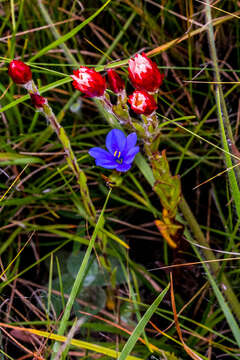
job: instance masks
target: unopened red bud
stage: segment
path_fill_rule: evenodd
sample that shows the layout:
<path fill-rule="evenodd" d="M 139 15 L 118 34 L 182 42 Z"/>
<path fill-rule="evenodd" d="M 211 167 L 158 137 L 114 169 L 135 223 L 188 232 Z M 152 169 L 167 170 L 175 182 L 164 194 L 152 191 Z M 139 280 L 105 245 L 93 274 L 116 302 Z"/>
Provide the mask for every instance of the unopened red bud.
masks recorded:
<path fill-rule="evenodd" d="M 129 67 L 128 69 L 129 73 L 129 77 L 131 81 L 133 86 L 137 89 L 141 90 L 145 90 L 149 92 L 154 92 L 158 90 L 162 83 L 164 76 L 165 75 L 161 74 L 157 67 L 157 64 L 147 57 L 145 53 L 138 54 L 133 58 L 129 59 Z"/>
<path fill-rule="evenodd" d="M 143 90 L 137 90 L 129 97 L 128 101 L 130 105 L 132 110 L 138 114 L 146 115 L 146 116 L 150 115 L 157 109 L 157 105 L 155 100 L 153 96 Z"/>
<path fill-rule="evenodd" d="M 94 70 L 84 66 L 81 66 L 78 70 L 74 71 L 73 70 L 73 75 L 71 76 L 74 80 L 72 84 L 78 90 L 84 93 L 86 96 L 91 97 L 99 97 L 103 96 L 104 93 L 106 88 L 106 82 L 104 78 L 99 73 Z"/>
<path fill-rule="evenodd" d="M 113 92 L 117 94 L 121 93 L 124 89 L 125 87 L 125 83 L 122 79 L 117 73 L 117 72 L 112 69 L 109 69 L 107 72 L 108 76 L 108 80 L 110 88 Z"/>
<path fill-rule="evenodd" d="M 31 80 L 32 78 L 32 73 L 30 67 L 21 61 L 19 60 L 14 60 L 9 63 L 8 73 L 9 75 L 15 83 L 21 85 L 25 84 Z"/>
<path fill-rule="evenodd" d="M 43 97 L 40 95 L 34 93 L 30 93 L 31 99 L 33 104 L 35 108 L 39 109 L 43 107 L 47 102 L 47 100 Z"/>

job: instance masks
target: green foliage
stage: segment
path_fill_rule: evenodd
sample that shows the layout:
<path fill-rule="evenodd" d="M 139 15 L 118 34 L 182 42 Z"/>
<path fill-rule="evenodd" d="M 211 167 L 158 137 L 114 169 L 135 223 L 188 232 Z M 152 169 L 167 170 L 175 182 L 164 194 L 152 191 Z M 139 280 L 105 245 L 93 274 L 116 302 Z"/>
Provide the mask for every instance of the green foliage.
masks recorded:
<path fill-rule="evenodd" d="M 239 282 L 239 213 L 239 90 L 240 42 L 239 13 L 237 2 L 217 2 L 210 8 L 199 2 L 164 1 L 59 1 L 6 0 L 1 2 L 0 11 L 1 62 L 0 188 L 1 321 L 0 357 L 15 359 L 38 352 L 46 360 L 57 350 L 52 346 L 59 340 L 58 350 L 65 341 L 58 333 L 75 339 L 60 356 L 61 360 L 79 357 L 91 359 L 101 354 L 102 358 L 145 359 L 155 356 L 162 360 L 189 360 L 179 338 L 166 286 L 169 281 L 168 271 L 172 270 L 178 317 L 185 344 L 202 356 L 238 359 L 240 331 Z M 101 145 L 111 127 L 121 127 L 115 118 L 104 111 L 100 101 L 84 98 L 70 86 L 72 69 L 84 64 L 95 68 L 105 74 L 106 68 L 115 68 L 126 81 L 128 95 L 133 90 L 127 79 L 128 58 L 141 51 L 148 52 L 166 77 L 158 95 L 159 136 L 155 147 L 159 154 L 166 150 L 166 155 L 157 160 L 152 170 L 140 139 L 141 154 L 137 156 L 131 171 L 118 177 L 107 170 L 95 166 L 88 153 L 90 147 Z M 18 58 L 30 64 L 39 92 L 47 98 L 61 127 L 60 140 L 41 114 L 36 113 L 25 90 L 9 81 L 7 66 L 12 58 Z M 167 244 L 162 224 L 176 216 L 176 223 L 170 223 L 172 231 L 180 226 L 184 233 L 178 232 L 174 251 Z M 42 332 L 36 340 L 25 341 L 21 330 L 7 329 L 6 324 Z M 68 159 L 76 161 L 81 171 L 78 181 L 68 164 L 62 146 L 72 150 Z M 115 183 L 104 216 L 100 216 L 111 183 Z M 87 187 L 96 212 L 96 219 L 92 206 L 83 194 Z M 83 319 L 81 327 L 71 333 L 76 318 Z M 144 131 L 137 116 L 133 121 L 139 132 Z M 174 265 L 156 272 L 147 270 Z M 8 334 L 17 340 L 20 346 L 8 339 Z M 212 179 L 194 191 L 193 187 Z M 115 109 L 119 116 L 121 111 L 117 104 Z M 207 11 L 212 20 L 203 17 Z M 92 209 L 87 214 L 86 205 Z M 84 315 L 79 312 L 84 311 L 91 315 Z M 165 215 L 162 206 L 169 212 Z M 114 94 L 108 94 L 115 101 Z M 83 189 L 80 195 L 79 183 Z"/>

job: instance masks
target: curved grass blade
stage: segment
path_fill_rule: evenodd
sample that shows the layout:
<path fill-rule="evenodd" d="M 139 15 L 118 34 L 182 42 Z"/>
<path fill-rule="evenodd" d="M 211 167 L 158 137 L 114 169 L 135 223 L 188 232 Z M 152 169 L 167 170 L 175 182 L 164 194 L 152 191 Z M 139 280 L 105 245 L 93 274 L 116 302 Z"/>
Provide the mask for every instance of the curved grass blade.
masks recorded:
<path fill-rule="evenodd" d="M 61 37 L 42 49 L 35 55 L 29 60 L 32 61 L 33 61 L 40 57 L 46 53 L 50 50 L 55 48 L 66 41 L 71 38 L 75 35 L 84 27 L 90 22 L 99 14 L 102 12 L 105 7 L 109 4 L 111 0 L 107 0 L 104 5 L 100 8 L 92 15 L 76 27 L 66 34 L 62 36 Z"/>
<path fill-rule="evenodd" d="M 160 303 L 169 289 L 169 284 L 159 295 L 148 309 L 139 322 L 132 334 L 129 338 L 122 351 L 118 360 L 125 360 L 129 355 L 136 343 L 139 337 L 143 331 L 145 327 L 149 321 L 151 317 L 157 309 Z"/>
<path fill-rule="evenodd" d="M 104 222 L 104 218 L 103 218 L 106 207 L 111 194 L 112 189 L 110 188 L 104 204 L 93 233 L 90 240 L 85 254 L 79 269 L 69 296 L 64 313 L 59 325 L 58 331 L 58 335 L 63 335 L 67 327 L 68 320 L 69 320 L 73 304 L 83 283 L 89 260 L 96 238 L 99 231 L 102 227 Z M 56 342 L 54 343 L 51 359 L 54 360 L 57 353 L 59 349 L 59 344 Z"/>
<path fill-rule="evenodd" d="M 215 280 L 211 274 L 207 266 L 204 262 L 197 248 L 195 247 L 194 246 L 194 250 L 200 260 L 201 261 L 204 268 L 206 274 L 214 292 L 220 306 L 224 314 L 230 328 L 231 329 L 236 341 L 238 345 L 239 348 L 240 346 L 240 329 L 227 303 L 217 285 Z"/>
<path fill-rule="evenodd" d="M 86 349 L 92 351 L 114 358 L 118 358 L 119 354 L 117 351 L 110 349 L 106 347 L 95 344 L 89 342 L 73 339 L 71 341 L 70 339 L 70 344 L 77 347 L 78 348 Z M 61 342 L 63 343 L 67 341 L 67 337 L 63 336 L 62 336 L 48 332 L 39 330 L 20 327 L 17 327 L 13 325 L 3 324 L 5 323 L 0 323 L 0 326 L 14 329 L 25 332 L 34 334 L 49 339 Z M 137 357 L 133 356 L 129 356 L 124 359 L 127 360 L 142 360 L 144 359 Z"/>
<path fill-rule="evenodd" d="M 42 94 L 47 91 L 65 84 L 73 80 L 72 79 L 70 76 L 66 76 L 68 77 L 64 77 L 64 78 L 49 84 L 40 88 L 39 89 L 40 94 Z M 0 108 L 0 113 L 5 111 L 13 107 L 18 104 L 30 99 L 30 95 L 25 95 L 15 100 Z"/>

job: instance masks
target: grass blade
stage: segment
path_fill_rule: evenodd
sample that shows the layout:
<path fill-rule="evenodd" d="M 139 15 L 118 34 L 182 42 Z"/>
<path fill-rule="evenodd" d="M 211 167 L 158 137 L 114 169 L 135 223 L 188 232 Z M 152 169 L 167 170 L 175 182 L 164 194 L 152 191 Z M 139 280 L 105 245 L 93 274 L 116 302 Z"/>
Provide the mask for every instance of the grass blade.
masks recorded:
<path fill-rule="evenodd" d="M 58 39 L 53 42 L 42 49 L 35 55 L 29 60 L 32 61 L 33 61 L 42 56 L 50 50 L 55 48 L 74 36 L 84 27 L 90 22 L 99 14 L 103 11 L 105 7 L 109 4 L 111 0 L 107 0 L 104 5 L 100 8 L 92 15 L 76 27 L 66 34 L 62 36 Z"/>
<path fill-rule="evenodd" d="M 217 285 L 215 280 L 211 274 L 207 266 L 202 259 L 200 254 L 196 248 L 195 246 L 194 249 L 199 259 L 204 262 L 202 264 L 207 275 L 209 281 L 211 285 L 219 304 L 231 329 L 237 343 L 240 348 L 240 329 L 229 307 L 222 294 Z"/>
<path fill-rule="evenodd" d="M 75 339 L 71 339 L 73 340 L 70 340 L 70 344 L 78 348 L 86 349 L 92 351 L 105 355 L 106 355 L 112 358 L 118 358 L 119 354 L 117 351 L 108 348 L 103 346 L 80 340 Z M 34 329 L 17 327 L 13 325 L 8 325 L 0 322 L 0 326 L 6 328 L 10 328 L 29 333 L 35 334 L 39 336 L 41 336 L 45 338 L 55 340 L 64 343 L 68 339 L 64 336 L 62 336 L 48 332 Z M 124 359 L 127 360 L 142 360 L 144 359 L 137 357 L 133 356 L 129 356 Z"/>
<path fill-rule="evenodd" d="M 82 262 L 72 288 L 64 313 L 60 323 L 58 331 L 58 335 L 63 335 L 67 326 L 67 323 L 69 319 L 73 304 L 76 298 L 83 281 L 87 267 L 88 263 L 98 232 L 102 226 L 104 221 L 103 217 L 106 206 L 111 194 L 112 189 L 110 189 L 107 196 L 103 207 L 101 213 L 99 217 L 92 236 Z M 55 356 L 58 352 L 59 348 L 59 343 L 54 343 L 51 359 L 54 360 Z"/>
<path fill-rule="evenodd" d="M 142 332 L 143 332 L 146 325 L 158 307 L 160 303 L 169 289 L 169 284 L 159 295 L 148 309 L 137 325 L 132 334 L 125 345 L 118 360 L 125 360 L 132 350 Z"/>

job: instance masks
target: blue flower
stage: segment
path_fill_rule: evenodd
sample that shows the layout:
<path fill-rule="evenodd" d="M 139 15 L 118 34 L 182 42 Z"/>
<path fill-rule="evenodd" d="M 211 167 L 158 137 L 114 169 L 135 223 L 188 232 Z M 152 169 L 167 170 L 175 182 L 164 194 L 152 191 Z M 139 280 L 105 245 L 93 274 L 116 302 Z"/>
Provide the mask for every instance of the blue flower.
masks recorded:
<path fill-rule="evenodd" d="M 139 151 L 139 146 L 135 146 L 137 141 L 137 137 L 136 133 L 131 133 L 126 137 L 122 131 L 118 129 L 112 129 L 108 134 L 106 138 L 106 146 L 108 151 L 98 147 L 90 148 L 89 153 L 95 160 L 96 165 L 104 168 L 111 169 L 115 169 L 120 172 L 125 172 L 130 169 L 135 156 Z"/>

